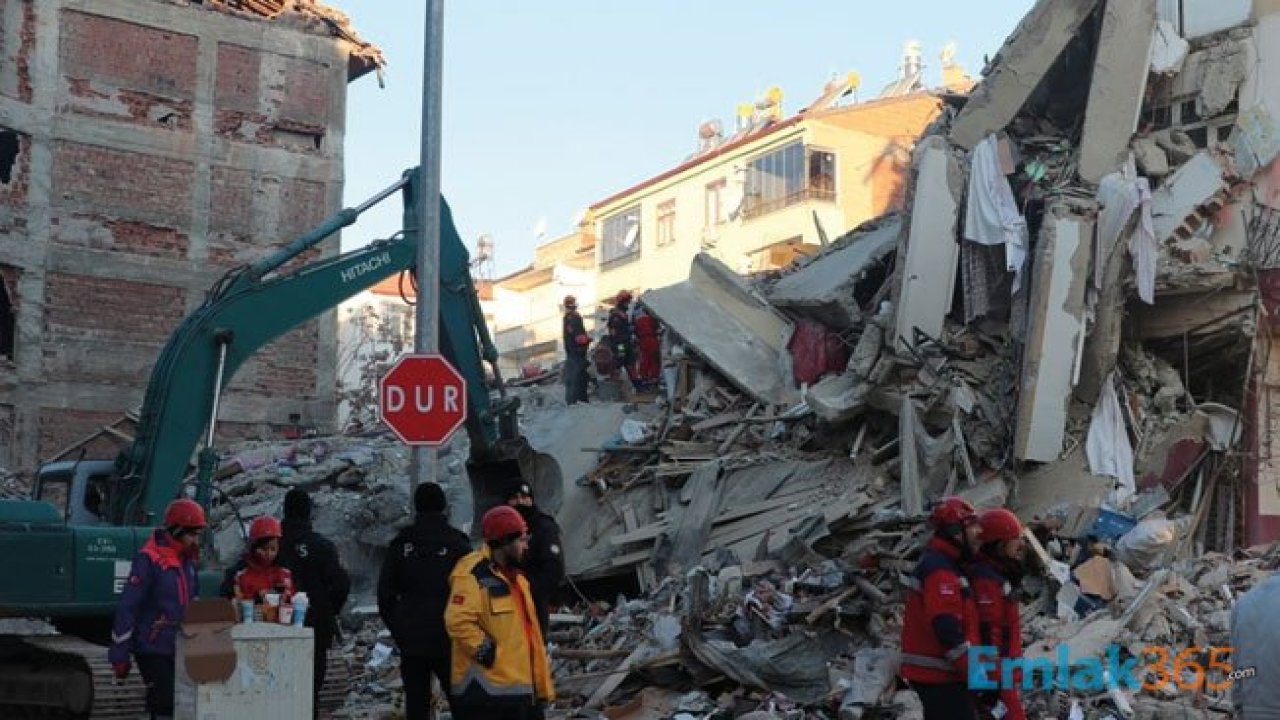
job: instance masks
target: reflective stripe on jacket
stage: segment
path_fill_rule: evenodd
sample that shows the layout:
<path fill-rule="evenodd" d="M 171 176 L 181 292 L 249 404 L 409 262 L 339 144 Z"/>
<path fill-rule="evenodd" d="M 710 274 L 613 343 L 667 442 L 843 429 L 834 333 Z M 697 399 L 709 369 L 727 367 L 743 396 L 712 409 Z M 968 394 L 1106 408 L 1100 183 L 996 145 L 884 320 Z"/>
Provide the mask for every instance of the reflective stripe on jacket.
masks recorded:
<path fill-rule="evenodd" d="M 191 599 L 198 595 L 198 577 L 193 556 L 182 552 L 177 542 L 164 530 L 156 530 L 134 559 L 115 614 L 112 631 L 112 643 L 108 653 L 111 663 L 127 662 L 132 654 L 174 655 L 177 629 L 185 617 L 185 610 Z"/>
<path fill-rule="evenodd" d="M 518 570 L 507 576 L 492 561 L 490 550 L 485 546 L 460 559 L 450 577 L 450 600 L 445 613 L 445 625 L 451 640 L 451 688 L 454 702 L 462 705 L 532 704 L 536 701 L 549 702 L 555 698 L 547 656 L 528 582 Z M 496 660 L 487 668 L 475 661 L 475 655 L 487 637 L 496 645 Z"/>
<path fill-rule="evenodd" d="M 928 544 L 913 574 L 903 578 L 907 588 L 901 646 L 902 658 L 900 676 L 910 681 L 929 684 L 967 682 L 967 654 L 970 646 L 978 643 L 977 611 L 968 582 L 959 567 L 960 552 L 955 546 L 943 539 L 934 537 Z"/>

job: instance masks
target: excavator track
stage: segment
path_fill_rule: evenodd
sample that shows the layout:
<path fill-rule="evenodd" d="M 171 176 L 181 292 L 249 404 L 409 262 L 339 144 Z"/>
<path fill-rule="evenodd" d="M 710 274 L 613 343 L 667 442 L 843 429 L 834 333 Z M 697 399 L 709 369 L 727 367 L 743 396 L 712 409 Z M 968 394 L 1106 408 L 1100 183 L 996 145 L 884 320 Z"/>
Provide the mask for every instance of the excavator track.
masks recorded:
<path fill-rule="evenodd" d="M 27 646 L 21 658 L 11 654 L 0 662 L 0 716 L 17 720 L 31 718 L 109 720 L 132 720 L 145 715 L 145 688 L 136 671 L 125 681 L 117 682 L 106 656 L 106 648 L 72 636 L 49 635 L 5 638 L 7 648 L 13 649 L 19 644 Z"/>
<path fill-rule="evenodd" d="M 125 681 L 116 681 L 105 647 L 68 635 L 0 637 L 0 718 L 11 720 L 132 720 L 146 716 L 145 687 L 136 668 Z M 331 651 L 329 656 L 325 683 L 319 694 L 319 709 L 322 714 L 328 714 L 342 707 L 350 690 L 351 672 L 346 661 Z"/>

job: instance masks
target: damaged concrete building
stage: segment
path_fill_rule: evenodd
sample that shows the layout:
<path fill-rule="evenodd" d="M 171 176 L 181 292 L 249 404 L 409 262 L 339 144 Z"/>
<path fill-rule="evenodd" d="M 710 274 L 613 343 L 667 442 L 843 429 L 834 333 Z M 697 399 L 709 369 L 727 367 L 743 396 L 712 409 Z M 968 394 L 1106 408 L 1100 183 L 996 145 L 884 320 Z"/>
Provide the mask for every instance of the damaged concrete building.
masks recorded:
<path fill-rule="evenodd" d="M 340 207 L 343 178 L 343 141 L 347 83 L 380 66 L 380 52 L 354 36 L 344 15 L 316 1 L 213 2 L 10 0 L 0 4 L 0 353 L 0 467 L 30 467 L 138 405 L 156 353 L 182 317 L 200 304 L 212 283 L 229 270 L 291 240 Z M 224 431 L 233 436 L 290 419 L 327 428 L 333 423 L 336 343 L 333 316 L 325 315 L 270 345 L 242 370 L 226 393 Z M 338 240 L 332 238 L 319 252 L 336 253 Z"/>

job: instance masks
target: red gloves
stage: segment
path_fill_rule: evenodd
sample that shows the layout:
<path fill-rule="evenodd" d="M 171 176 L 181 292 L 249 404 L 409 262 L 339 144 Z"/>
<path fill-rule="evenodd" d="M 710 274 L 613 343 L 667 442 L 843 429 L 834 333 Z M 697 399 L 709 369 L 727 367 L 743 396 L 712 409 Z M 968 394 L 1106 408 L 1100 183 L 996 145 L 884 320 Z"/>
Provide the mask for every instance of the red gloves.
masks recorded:
<path fill-rule="evenodd" d="M 581 335 L 576 336 L 575 341 L 578 345 L 583 346 L 588 346 L 590 343 L 590 339 L 588 335 L 584 334 L 579 334 Z"/>
<path fill-rule="evenodd" d="M 123 680 L 127 678 L 131 670 L 131 663 L 127 661 L 123 662 L 112 663 L 114 675 L 117 680 Z"/>

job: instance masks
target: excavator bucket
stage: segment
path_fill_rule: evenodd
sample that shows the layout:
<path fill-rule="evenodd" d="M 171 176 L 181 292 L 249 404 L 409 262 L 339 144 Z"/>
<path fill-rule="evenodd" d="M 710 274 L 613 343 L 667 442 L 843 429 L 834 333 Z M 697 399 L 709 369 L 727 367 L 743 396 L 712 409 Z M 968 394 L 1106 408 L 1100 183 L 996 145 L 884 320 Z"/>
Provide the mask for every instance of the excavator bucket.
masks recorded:
<path fill-rule="evenodd" d="M 474 513 L 473 533 L 479 533 L 480 519 L 487 510 L 506 501 L 504 494 L 512 479 L 519 478 L 531 486 L 536 504 L 543 511 L 553 516 L 558 514 L 564 494 L 562 485 L 563 479 L 558 462 L 550 455 L 535 451 L 522 437 L 515 442 L 504 443 L 491 459 L 474 459 L 466 464 L 472 493 Z"/>

